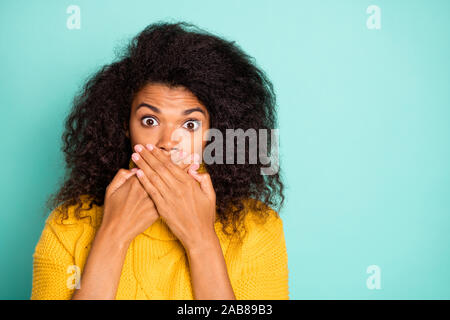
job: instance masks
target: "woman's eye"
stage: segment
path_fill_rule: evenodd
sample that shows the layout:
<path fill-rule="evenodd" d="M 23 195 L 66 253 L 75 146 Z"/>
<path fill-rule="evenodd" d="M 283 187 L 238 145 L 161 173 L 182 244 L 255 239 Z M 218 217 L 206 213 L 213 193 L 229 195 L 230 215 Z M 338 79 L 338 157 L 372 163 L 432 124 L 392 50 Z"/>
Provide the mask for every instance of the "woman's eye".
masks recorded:
<path fill-rule="evenodd" d="M 154 117 L 150 117 L 146 116 L 141 119 L 142 123 L 146 126 L 155 126 L 159 123 L 157 121 Z"/>
<path fill-rule="evenodd" d="M 197 130 L 200 126 L 200 121 L 196 120 L 190 120 L 186 122 L 185 123 L 183 127 L 191 131 L 193 131 Z"/>

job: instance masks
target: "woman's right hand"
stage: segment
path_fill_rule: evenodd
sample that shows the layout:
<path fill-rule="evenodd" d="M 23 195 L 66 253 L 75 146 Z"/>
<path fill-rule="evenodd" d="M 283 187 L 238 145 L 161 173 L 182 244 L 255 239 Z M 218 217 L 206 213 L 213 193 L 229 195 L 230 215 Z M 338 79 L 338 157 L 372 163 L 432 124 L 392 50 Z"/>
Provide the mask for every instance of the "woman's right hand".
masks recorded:
<path fill-rule="evenodd" d="M 120 169 L 106 189 L 105 195 L 103 219 L 98 233 L 108 232 L 109 237 L 113 237 L 121 243 L 129 244 L 135 237 L 144 231 L 158 219 L 159 215 L 152 200 L 145 191 L 135 174 L 136 170 L 132 170 Z"/>
<path fill-rule="evenodd" d="M 72 297 L 73 300 L 111 299 L 115 298 L 124 261 L 130 244 L 135 237 L 147 229 L 158 219 L 159 215 L 152 200 L 148 195 L 141 183 L 135 175 L 137 169 L 135 170 L 120 169 L 107 187 L 105 195 L 103 220 L 94 240 L 85 265 L 81 279 L 80 288 L 75 291 Z M 187 171 L 189 170 L 190 164 L 178 163 L 172 159 L 175 163 Z"/>
<path fill-rule="evenodd" d="M 109 237 L 115 237 L 116 240 L 127 245 L 138 235 L 143 232 L 153 224 L 159 217 L 156 207 L 148 194 L 135 174 L 137 167 L 131 170 L 120 169 L 106 189 L 105 195 L 103 219 L 99 231 L 102 233 L 106 232 Z M 183 169 L 187 170 L 194 161 L 194 157 L 190 157 L 190 161 L 185 161 L 189 154 L 185 154 L 172 158 L 174 162 Z"/>

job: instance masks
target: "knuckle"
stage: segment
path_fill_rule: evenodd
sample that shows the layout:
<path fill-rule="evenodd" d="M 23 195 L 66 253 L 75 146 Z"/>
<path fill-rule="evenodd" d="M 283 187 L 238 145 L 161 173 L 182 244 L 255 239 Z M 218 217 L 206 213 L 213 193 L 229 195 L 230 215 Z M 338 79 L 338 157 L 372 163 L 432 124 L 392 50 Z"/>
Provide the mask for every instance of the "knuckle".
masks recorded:
<path fill-rule="evenodd" d="M 183 193 L 181 189 L 179 188 L 175 188 L 174 192 L 177 197 L 181 197 Z"/>
<path fill-rule="evenodd" d="M 148 177 L 148 180 L 151 182 L 156 182 L 157 177 L 158 176 L 154 174 L 150 174 Z"/>
<path fill-rule="evenodd" d="M 152 187 L 149 191 L 150 197 L 153 199 L 155 199 L 159 197 L 160 196 L 159 192 L 156 188 Z"/>
<path fill-rule="evenodd" d="M 167 162 L 166 161 L 165 166 L 168 170 L 172 170 L 171 171 L 175 169 L 176 166 L 173 162 L 169 161 L 171 162 Z"/>
<path fill-rule="evenodd" d="M 157 195 L 157 193 L 155 189 L 154 188 L 150 188 L 149 193 L 152 197 L 156 197 Z"/>
<path fill-rule="evenodd" d="M 158 163 L 159 164 L 155 164 L 154 167 L 155 171 L 160 172 L 158 171 L 164 170 L 164 166 Z"/>
<path fill-rule="evenodd" d="M 156 174 L 154 175 L 152 175 L 152 179 L 151 182 L 156 185 L 160 185 L 162 181 L 160 176 Z"/>

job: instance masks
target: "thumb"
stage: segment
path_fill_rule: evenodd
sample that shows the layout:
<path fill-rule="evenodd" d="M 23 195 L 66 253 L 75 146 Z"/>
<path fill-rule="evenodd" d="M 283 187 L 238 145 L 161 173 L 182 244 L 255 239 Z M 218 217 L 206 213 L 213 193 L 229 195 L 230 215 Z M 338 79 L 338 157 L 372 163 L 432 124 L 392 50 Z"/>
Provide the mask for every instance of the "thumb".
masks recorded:
<path fill-rule="evenodd" d="M 189 170 L 190 175 L 200 183 L 200 186 L 203 192 L 207 195 L 212 199 L 215 199 L 215 192 L 210 175 L 207 173 L 199 173 L 192 169 Z"/>
<path fill-rule="evenodd" d="M 107 191 L 108 195 L 112 194 L 121 186 L 132 176 L 135 174 L 138 169 L 134 168 L 130 170 L 122 169 L 120 169 L 113 179 L 109 185 L 108 184 Z"/>

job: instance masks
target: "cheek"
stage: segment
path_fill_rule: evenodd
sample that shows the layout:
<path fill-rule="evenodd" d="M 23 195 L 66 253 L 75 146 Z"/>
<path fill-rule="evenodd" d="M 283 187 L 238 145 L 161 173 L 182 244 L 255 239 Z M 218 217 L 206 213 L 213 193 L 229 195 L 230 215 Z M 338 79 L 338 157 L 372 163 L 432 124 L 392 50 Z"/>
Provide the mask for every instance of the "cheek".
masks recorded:
<path fill-rule="evenodd" d="M 179 140 L 180 142 L 178 145 L 179 148 L 192 154 L 193 153 L 201 153 L 207 141 L 203 142 L 202 140 L 202 136 L 203 135 L 198 132 L 197 133 L 193 133 L 188 136 L 184 136 Z"/>
<path fill-rule="evenodd" d="M 134 145 L 141 139 L 142 133 L 138 126 L 133 122 L 130 122 L 129 131 L 130 137 L 129 137 L 132 144 L 133 145 Z"/>
<path fill-rule="evenodd" d="M 202 136 L 199 141 L 199 145 L 201 146 L 200 150 L 197 150 L 197 152 L 202 153 L 205 147 L 208 142 L 208 135 L 207 133 L 210 128 L 209 123 L 208 124 L 208 125 L 203 126 L 202 131 Z M 202 138 L 205 137 L 205 139 Z"/>
<path fill-rule="evenodd" d="M 144 145 L 150 143 L 155 145 L 157 141 L 157 137 L 154 132 L 145 128 L 141 126 L 139 122 L 134 122 L 130 123 L 130 139 L 131 145 L 133 148 L 135 144 L 140 144 Z"/>

